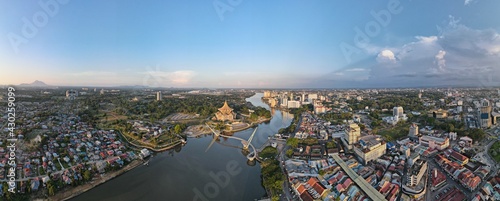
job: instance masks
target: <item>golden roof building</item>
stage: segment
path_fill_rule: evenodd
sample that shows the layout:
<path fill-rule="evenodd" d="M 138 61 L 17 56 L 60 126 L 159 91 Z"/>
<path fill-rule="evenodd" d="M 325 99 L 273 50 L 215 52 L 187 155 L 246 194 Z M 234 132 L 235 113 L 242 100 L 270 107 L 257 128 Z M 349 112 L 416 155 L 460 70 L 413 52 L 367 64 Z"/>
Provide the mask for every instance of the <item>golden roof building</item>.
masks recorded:
<path fill-rule="evenodd" d="M 216 114 L 216 119 L 220 121 L 227 121 L 225 120 L 233 121 L 235 116 L 233 112 L 233 109 L 228 106 L 227 101 L 225 101 L 223 106 L 220 108 L 219 108 L 217 113 Z"/>

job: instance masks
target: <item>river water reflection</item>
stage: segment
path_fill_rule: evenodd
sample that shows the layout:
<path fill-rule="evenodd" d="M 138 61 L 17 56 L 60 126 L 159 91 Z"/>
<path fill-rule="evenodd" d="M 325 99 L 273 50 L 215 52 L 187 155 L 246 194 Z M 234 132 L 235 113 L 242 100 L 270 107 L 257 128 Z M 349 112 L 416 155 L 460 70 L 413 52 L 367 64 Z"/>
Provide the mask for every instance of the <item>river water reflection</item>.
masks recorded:
<path fill-rule="evenodd" d="M 130 200 L 161 200 L 184 201 L 197 200 L 201 201 L 212 200 L 226 200 L 230 201 L 241 200 L 253 201 L 264 196 L 265 191 L 261 184 L 259 164 L 248 163 L 247 158 L 238 147 L 242 146 L 240 142 L 232 139 L 222 139 L 205 152 L 212 139 L 211 134 L 200 138 L 189 138 L 187 144 L 181 148 L 171 150 L 155 155 L 150 161 L 148 166 L 140 166 L 124 174 L 72 199 L 74 201 L 105 200 L 117 201 Z M 268 136 L 275 134 L 281 128 L 287 127 L 291 123 L 293 116 L 288 113 L 277 110 L 272 110 L 272 121 L 259 124 L 252 143 L 257 149 L 266 141 Z M 246 100 L 257 106 L 270 108 L 261 101 L 262 93 L 258 93 Z M 250 128 L 233 134 L 244 139 L 248 139 L 254 128 Z"/>

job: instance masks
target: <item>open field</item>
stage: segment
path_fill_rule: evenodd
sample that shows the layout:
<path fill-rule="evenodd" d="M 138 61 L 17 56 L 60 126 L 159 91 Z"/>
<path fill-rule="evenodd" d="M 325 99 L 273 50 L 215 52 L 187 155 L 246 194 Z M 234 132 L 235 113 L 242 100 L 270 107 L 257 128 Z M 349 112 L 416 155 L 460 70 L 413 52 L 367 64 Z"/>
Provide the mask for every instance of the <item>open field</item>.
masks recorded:
<path fill-rule="evenodd" d="M 100 121 L 103 122 L 110 122 L 118 120 L 126 120 L 127 118 L 127 116 L 121 115 L 111 111 L 102 111 L 104 112 L 103 115 L 99 116 L 101 117 Z"/>
<path fill-rule="evenodd" d="M 381 135 L 383 137 L 388 141 L 392 141 L 402 137 L 408 135 L 409 129 L 409 125 L 405 124 L 399 124 L 394 127 L 385 128 L 381 129 L 376 132 L 377 135 Z"/>
<path fill-rule="evenodd" d="M 191 114 L 179 113 L 175 113 L 168 116 L 163 120 L 166 121 L 174 121 L 189 120 L 199 118 L 199 115 Z"/>
<path fill-rule="evenodd" d="M 500 162 L 500 141 L 498 141 L 494 143 L 491 147 L 489 151 L 489 153 L 497 163 Z"/>
<path fill-rule="evenodd" d="M 190 126 L 183 132 L 188 135 L 186 136 L 193 137 L 194 137 L 205 134 L 208 134 L 212 132 L 206 125 L 192 125 L 194 126 Z"/>

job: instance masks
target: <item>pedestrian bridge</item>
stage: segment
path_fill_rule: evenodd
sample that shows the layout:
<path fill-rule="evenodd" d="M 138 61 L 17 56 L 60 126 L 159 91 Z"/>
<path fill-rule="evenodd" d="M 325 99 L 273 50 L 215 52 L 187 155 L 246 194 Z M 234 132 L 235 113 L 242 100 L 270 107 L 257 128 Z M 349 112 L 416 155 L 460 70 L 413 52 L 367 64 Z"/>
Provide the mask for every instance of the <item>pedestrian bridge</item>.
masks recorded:
<path fill-rule="evenodd" d="M 226 138 L 239 140 L 242 143 L 243 147 L 244 150 L 248 150 L 249 146 L 250 147 L 252 148 L 252 152 L 250 152 L 247 156 L 248 160 L 252 161 L 256 159 L 258 155 L 258 151 L 256 149 L 251 143 L 252 140 L 256 132 L 257 128 L 256 128 L 248 140 L 243 139 L 238 137 L 225 135 L 219 132 L 217 132 L 214 130 L 207 124 L 207 125 L 215 135 L 214 139 L 206 150 L 207 151 L 212 146 L 216 139 L 220 136 Z"/>

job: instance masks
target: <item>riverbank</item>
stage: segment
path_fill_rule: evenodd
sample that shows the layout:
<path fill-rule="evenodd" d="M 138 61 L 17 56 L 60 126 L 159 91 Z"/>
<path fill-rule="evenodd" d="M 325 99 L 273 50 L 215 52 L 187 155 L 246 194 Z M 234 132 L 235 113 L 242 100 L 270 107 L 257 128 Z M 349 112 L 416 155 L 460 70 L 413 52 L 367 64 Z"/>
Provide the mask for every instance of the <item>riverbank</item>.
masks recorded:
<path fill-rule="evenodd" d="M 137 150 L 145 148 L 153 151 L 158 152 L 166 151 L 175 147 L 183 143 L 182 142 L 181 140 L 176 140 L 175 142 L 164 145 L 159 145 L 161 146 L 156 145 L 156 146 L 144 144 L 143 143 L 139 144 L 129 141 L 128 136 L 124 135 L 122 131 L 120 130 L 116 130 L 120 135 L 121 137 L 127 141 L 128 145 L 130 145 L 129 148 L 134 148 Z"/>
<path fill-rule="evenodd" d="M 71 201 L 104 200 L 114 201 L 129 200 L 171 200 L 193 200 L 194 195 L 193 190 L 199 191 L 201 196 L 209 200 L 207 195 L 203 192 L 206 186 L 214 182 L 212 177 L 206 176 L 212 171 L 223 171 L 227 169 L 228 165 L 238 170 L 239 174 L 231 175 L 227 187 L 218 186 L 220 192 L 210 200 L 230 200 L 253 201 L 266 194 L 266 189 L 262 186 L 261 171 L 256 161 L 249 163 L 246 152 L 241 151 L 241 143 L 231 139 L 213 142 L 213 146 L 210 150 L 206 151 L 207 146 L 213 141 L 211 131 L 205 136 L 200 136 L 195 139 L 188 139 L 188 143 L 180 150 L 158 153 L 148 168 L 140 168 L 111 180 L 107 183 L 71 199 Z M 279 111 L 275 111 L 270 123 L 254 124 L 259 126 L 252 143 L 260 147 L 263 140 L 275 133 L 281 128 L 289 124 L 292 120 L 290 115 L 284 115 Z M 252 130 L 235 132 L 233 135 L 242 139 L 248 139 L 253 134 Z M 201 128 L 207 125 L 193 125 L 192 132 L 187 134 L 196 134 L 211 130 Z M 255 104 L 263 104 L 260 100 L 261 93 L 248 100 Z M 172 188 L 151 188 L 151 186 L 169 186 Z M 130 191 L 146 192 L 148 193 L 130 193 Z"/>
<path fill-rule="evenodd" d="M 202 125 L 191 126 L 193 127 L 198 127 L 198 129 L 194 128 L 188 127 L 185 133 L 187 137 L 192 138 L 196 138 L 203 135 L 212 134 L 212 131 L 210 130 L 199 128 L 202 127 L 207 127 L 203 125 Z M 224 132 L 231 133 L 233 133 L 246 130 L 255 126 L 256 126 L 261 123 L 268 122 L 272 120 L 272 117 L 268 118 L 264 118 L 254 122 L 248 123 L 244 123 L 247 124 L 243 127 L 231 130 L 224 130 Z"/>
<path fill-rule="evenodd" d="M 98 178 L 93 180 L 88 183 L 75 187 L 69 189 L 61 192 L 59 192 L 55 195 L 50 197 L 49 198 L 48 200 L 52 201 L 52 200 L 56 201 L 63 200 L 68 200 L 79 195 L 92 189 L 93 188 L 98 186 L 112 179 L 133 169 L 139 166 L 143 163 L 139 160 L 135 160 L 121 169 L 114 172 L 108 173 Z"/>

